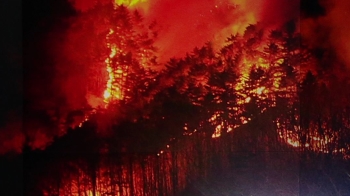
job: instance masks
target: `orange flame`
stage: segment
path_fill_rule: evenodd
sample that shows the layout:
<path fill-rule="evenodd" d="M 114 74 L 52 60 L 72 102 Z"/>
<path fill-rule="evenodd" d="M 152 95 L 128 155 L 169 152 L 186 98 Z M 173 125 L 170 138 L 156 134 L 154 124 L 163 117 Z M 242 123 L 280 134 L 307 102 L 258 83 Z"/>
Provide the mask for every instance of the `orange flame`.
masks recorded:
<path fill-rule="evenodd" d="M 123 99 L 121 84 L 117 82 L 116 83 L 117 79 L 121 78 L 123 74 L 123 70 L 121 69 L 117 69 L 115 70 L 113 69 L 112 60 L 116 55 L 118 50 L 117 46 L 115 44 L 107 43 L 107 46 L 111 51 L 109 55 L 106 59 L 105 62 L 107 66 L 106 71 L 107 69 L 108 75 L 109 77 L 106 85 L 106 89 L 104 92 L 104 100 L 107 104 L 112 101 L 115 100 L 119 100 Z M 113 29 L 110 29 L 110 32 L 109 32 L 106 37 L 108 42 L 110 36 L 114 33 Z"/>

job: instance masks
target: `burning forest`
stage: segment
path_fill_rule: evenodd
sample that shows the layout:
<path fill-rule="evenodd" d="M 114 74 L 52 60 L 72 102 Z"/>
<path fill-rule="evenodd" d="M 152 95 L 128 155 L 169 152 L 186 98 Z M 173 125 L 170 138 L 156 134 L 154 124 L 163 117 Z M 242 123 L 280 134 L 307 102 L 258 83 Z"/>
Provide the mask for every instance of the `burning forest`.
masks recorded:
<path fill-rule="evenodd" d="M 120 0 L 85 1 L 81 0 L 61 1 L 52 4 L 37 0 L 34 4 L 24 2 L 25 16 L 34 11 L 46 10 L 44 14 L 29 19 L 25 28 L 23 59 L 25 72 L 23 121 L 13 117 L 1 127 L 0 150 L 3 171 L 14 163 L 23 162 L 23 191 L 25 195 L 119 196 L 174 195 L 344 195 L 350 194 L 350 90 L 350 74 L 346 31 L 338 28 L 344 19 L 337 13 L 350 5 L 344 1 L 294 1 L 211 0 L 205 3 L 200 1 Z M 249 176 L 250 172 L 255 178 L 264 177 L 255 185 Z M 273 173 L 277 172 L 286 179 L 279 180 Z"/>

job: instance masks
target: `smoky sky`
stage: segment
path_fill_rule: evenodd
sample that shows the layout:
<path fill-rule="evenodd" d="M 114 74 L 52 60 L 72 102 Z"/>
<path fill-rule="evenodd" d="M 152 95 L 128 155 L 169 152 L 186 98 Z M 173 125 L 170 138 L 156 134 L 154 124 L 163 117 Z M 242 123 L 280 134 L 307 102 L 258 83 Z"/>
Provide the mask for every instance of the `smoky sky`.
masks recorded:
<path fill-rule="evenodd" d="M 333 68 L 333 64 L 332 61 L 341 63 L 345 69 L 349 70 L 350 58 L 350 45 L 348 44 L 350 39 L 350 28 L 348 24 L 348 20 L 350 16 L 350 1 L 344 0 L 314 0 L 310 1 L 301 2 L 302 8 L 301 33 L 303 38 L 304 44 L 319 51 L 328 51 L 318 56 L 322 61 L 326 58 L 330 61 L 327 66 Z M 332 58 L 330 59 L 324 55 L 326 54 Z"/>
<path fill-rule="evenodd" d="M 299 5 L 299 0 L 193 0 L 189 1 L 185 0 L 143 0 L 132 7 L 141 11 L 148 22 L 157 21 L 159 28 L 159 38 L 155 44 L 159 49 L 159 60 L 163 62 L 172 57 L 181 57 L 187 52 L 192 51 L 194 47 L 201 47 L 207 42 L 213 42 L 214 45 L 222 45 L 223 41 L 231 34 L 242 33 L 247 25 L 260 22 L 267 27 L 271 27 L 276 26 L 288 20 L 298 18 L 300 10 Z M 70 0 L 72 4 L 78 12 L 84 12 L 93 8 L 98 2 L 93 0 Z M 104 4 L 109 0 L 100 0 L 99 3 Z"/>

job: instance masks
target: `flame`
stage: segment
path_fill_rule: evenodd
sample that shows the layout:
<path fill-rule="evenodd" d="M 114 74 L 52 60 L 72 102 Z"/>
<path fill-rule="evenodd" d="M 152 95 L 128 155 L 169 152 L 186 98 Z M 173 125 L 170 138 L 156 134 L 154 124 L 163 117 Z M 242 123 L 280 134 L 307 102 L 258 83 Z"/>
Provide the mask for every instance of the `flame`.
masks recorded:
<path fill-rule="evenodd" d="M 147 2 L 147 0 L 116 0 L 113 2 L 117 5 L 122 5 L 122 4 L 127 6 L 132 7 L 138 4 L 143 2 Z"/>
<path fill-rule="evenodd" d="M 288 138 L 287 141 L 288 144 L 294 147 L 299 147 L 300 145 L 299 141 L 292 140 L 291 138 Z"/>
<path fill-rule="evenodd" d="M 95 191 L 95 195 L 94 195 L 92 191 L 88 191 L 87 194 L 88 196 L 102 196 L 102 194 L 97 191 L 96 193 Z"/>
<path fill-rule="evenodd" d="M 278 119 L 276 123 L 277 127 L 277 131 L 279 135 L 279 137 L 282 141 L 291 146 L 296 148 L 301 147 L 315 152 L 326 153 L 342 153 L 345 159 L 349 158 L 346 154 L 347 149 L 350 149 L 349 147 L 341 148 L 333 148 L 328 144 L 333 144 L 337 143 L 337 140 L 339 136 L 333 135 L 335 134 L 325 133 L 324 135 L 319 133 L 317 128 L 315 124 L 311 124 L 309 129 L 308 132 L 307 140 L 308 141 L 303 144 L 299 135 L 300 127 L 301 126 L 293 126 L 295 127 L 290 129 L 292 130 L 287 129 L 285 125 L 282 125 L 283 123 L 279 122 L 282 119 Z M 291 123 L 287 121 L 283 124 L 286 124 Z M 296 119 L 300 118 L 297 115 Z"/>
<path fill-rule="evenodd" d="M 265 91 L 266 87 L 262 86 L 262 87 L 257 88 L 257 94 L 260 95 Z"/>
<path fill-rule="evenodd" d="M 114 65 L 112 65 L 112 60 L 117 54 L 118 49 L 116 45 L 115 44 L 107 43 L 107 47 L 110 49 L 110 53 L 108 57 L 106 58 L 105 62 L 107 67 L 106 70 L 108 73 L 108 80 L 106 86 L 106 90 L 105 90 L 103 95 L 105 103 L 109 104 L 108 103 L 115 100 L 119 100 L 123 99 L 122 89 L 121 82 L 117 80 L 119 79 L 120 80 L 126 74 L 123 74 L 123 70 L 119 67 L 115 70 L 113 69 Z M 114 34 L 114 30 L 110 28 L 110 32 L 108 33 L 106 37 L 106 38 L 108 42 L 110 35 Z"/>
<path fill-rule="evenodd" d="M 111 95 L 110 91 L 106 90 L 105 90 L 104 94 L 104 98 L 107 99 L 108 99 L 112 96 Z"/>
<path fill-rule="evenodd" d="M 212 136 L 212 138 L 217 138 L 221 136 L 222 127 L 221 123 L 220 125 L 217 125 L 215 129 L 215 131 Z"/>

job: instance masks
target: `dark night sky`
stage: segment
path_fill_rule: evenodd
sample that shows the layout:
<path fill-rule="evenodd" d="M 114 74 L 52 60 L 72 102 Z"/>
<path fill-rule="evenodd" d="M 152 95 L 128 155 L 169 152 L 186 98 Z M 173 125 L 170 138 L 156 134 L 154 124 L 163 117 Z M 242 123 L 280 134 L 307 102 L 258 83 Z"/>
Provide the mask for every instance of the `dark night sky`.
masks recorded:
<path fill-rule="evenodd" d="M 22 69 L 21 65 L 22 43 L 22 34 L 21 11 L 21 4 L 19 0 L 12 1 L 1 1 L 0 11 L 1 17 L 0 15 L 1 26 L 2 32 L 0 37 L 1 49 L 0 56 L 1 54 L 0 78 L 1 82 L 0 89 L 0 119 L 4 119 L 8 114 L 9 111 L 17 112 L 21 111 L 21 101 Z"/>
<path fill-rule="evenodd" d="M 301 0 L 301 5 L 300 3 L 301 8 L 301 12 L 304 17 L 317 17 L 322 16 L 326 14 L 326 12 L 325 8 L 320 5 L 319 0 Z"/>
<path fill-rule="evenodd" d="M 0 60 L 1 64 L 0 69 L 0 109 L 0 142 L 10 140 L 23 131 L 23 123 L 27 116 L 32 116 L 32 110 L 43 100 L 51 98 L 48 96 L 42 96 L 49 91 L 53 67 L 45 45 L 47 41 L 47 35 L 54 29 L 65 29 L 62 20 L 75 13 L 66 1 L 44 0 L 32 0 L 28 1 L 14 0 L 9 1 L 0 1 L 0 8 L 1 33 L 0 40 Z M 4 151 L 3 146 L 0 146 L 0 153 Z M 34 93 L 31 89 L 35 89 Z"/>
<path fill-rule="evenodd" d="M 49 41 L 48 34 L 55 31 L 60 36 L 60 31 L 64 31 L 67 27 L 64 22 L 68 17 L 73 15 L 74 13 L 68 2 L 61 0 L 33 0 L 29 1 L 24 1 L 23 6 L 23 41 L 24 51 L 23 49 L 25 77 L 25 84 L 26 100 L 32 101 L 33 96 L 37 94 L 33 92 L 45 91 L 49 94 L 50 85 L 51 81 L 54 76 L 54 68 L 52 60 L 52 56 L 50 56 L 50 49 L 48 46 Z M 55 38 L 60 39 L 58 36 Z"/>
<path fill-rule="evenodd" d="M 2 24 L 1 47 L 1 60 L 2 64 L 0 73 L 1 83 L 1 95 L 0 99 L 1 115 L 1 119 L 6 119 L 9 113 L 19 113 L 23 110 L 22 105 L 25 95 L 26 85 L 34 78 L 29 78 L 35 69 L 39 78 L 41 74 L 41 69 L 44 65 L 46 59 L 45 48 L 42 47 L 45 41 L 45 36 L 55 24 L 55 20 L 67 14 L 68 4 L 64 5 L 63 1 L 57 1 L 35 0 L 28 1 L 12 0 L 10 1 L 1 1 L 0 11 L 1 15 L 0 19 Z"/>

